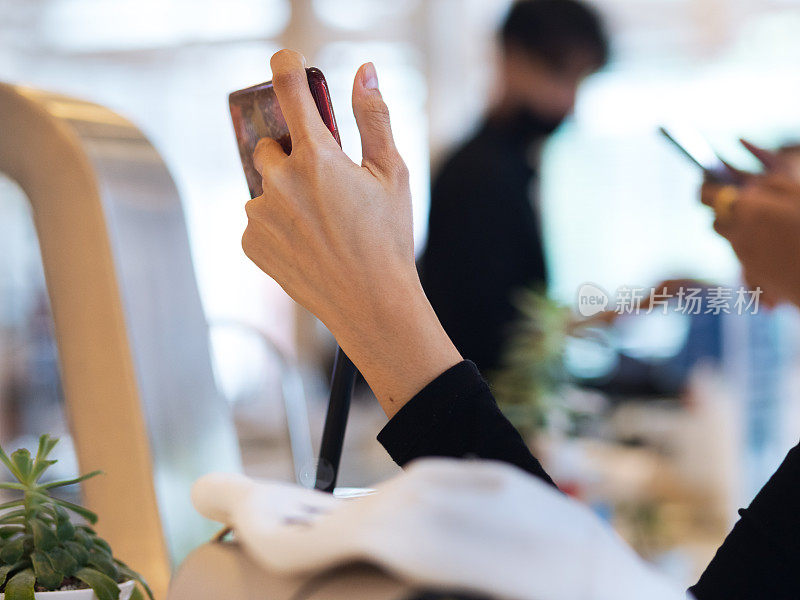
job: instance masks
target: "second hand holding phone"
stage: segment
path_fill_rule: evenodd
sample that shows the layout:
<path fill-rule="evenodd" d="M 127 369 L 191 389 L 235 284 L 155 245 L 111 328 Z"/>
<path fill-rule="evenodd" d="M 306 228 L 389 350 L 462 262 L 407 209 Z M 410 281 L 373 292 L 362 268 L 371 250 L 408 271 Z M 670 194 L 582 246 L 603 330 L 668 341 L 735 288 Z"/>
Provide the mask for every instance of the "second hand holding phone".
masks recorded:
<path fill-rule="evenodd" d="M 255 198 L 263 194 L 261 178 L 253 163 L 253 153 L 260 138 L 269 137 L 279 142 L 286 153 L 290 154 L 292 149 L 290 134 L 271 81 L 231 93 L 229 97 L 229 105 L 237 140 L 240 156 L 251 197 Z M 315 476 L 315 488 L 333 493 L 338 473 L 356 370 L 355 366 L 341 349 L 337 346 L 328 407 Z M 321 71 L 313 67 L 306 70 L 310 90 L 323 121 L 341 147 L 341 142 L 326 81 Z"/>

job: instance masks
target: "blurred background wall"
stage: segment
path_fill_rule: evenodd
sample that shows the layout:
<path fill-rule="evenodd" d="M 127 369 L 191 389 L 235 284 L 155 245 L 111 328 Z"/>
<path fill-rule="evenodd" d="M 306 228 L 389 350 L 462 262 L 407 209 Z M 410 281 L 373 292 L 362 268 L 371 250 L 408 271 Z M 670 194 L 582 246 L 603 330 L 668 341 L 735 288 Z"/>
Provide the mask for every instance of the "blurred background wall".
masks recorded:
<path fill-rule="evenodd" d="M 346 152 L 359 160 L 358 138 L 348 101 L 353 75 L 360 62 L 374 60 L 393 116 L 398 143 L 412 173 L 418 247 L 424 243 L 430 163 L 470 129 L 490 93 L 494 28 L 508 6 L 508 0 L 249 0 L 211 1 L 1 0 L 0 5 L 0 79 L 69 93 L 110 106 L 138 123 L 165 156 L 184 196 L 203 299 L 209 316 L 245 316 L 262 324 L 287 344 L 291 344 L 289 306 L 283 295 L 245 260 L 237 245 L 244 217 L 236 208 L 246 196 L 226 107 L 227 92 L 269 78 L 268 56 L 282 45 L 301 50 L 328 75 Z M 583 90 L 573 123 L 563 130 L 546 157 L 545 204 L 557 295 L 571 297 L 577 284 L 589 278 L 609 287 L 648 281 L 670 270 L 734 278 L 736 269 L 726 246 L 708 230 L 708 216 L 694 200 L 697 174 L 654 135 L 655 126 L 668 120 L 696 124 L 728 157 L 742 159 L 734 145 L 737 136 L 748 135 L 765 144 L 800 138 L 800 115 L 795 109 L 800 83 L 794 69 L 800 56 L 800 4 L 791 0 L 605 0 L 599 3 L 614 33 L 614 62 Z M 619 228 L 591 227 L 600 218 L 616 222 Z"/>
<path fill-rule="evenodd" d="M 358 138 L 348 101 L 352 77 L 359 63 L 374 60 L 393 116 L 398 143 L 412 173 L 418 248 L 424 243 L 429 170 L 446 148 L 468 132 L 490 94 L 494 28 L 508 6 L 508 0 L 192 0 L 1 0 L 0 5 L 0 79 L 69 93 L 110 106 L 138 123 L 165 156 L 184 196 L 203 299 L 209 315 L 255 319 L 290 346 L 290 307 L 282 294 L 244 259 L 238 245 L 244 214 L 236 209 L 246 196 L 226 107 L 226 93 L 269 78 L 268 56 L 283 45 L 301 50 L 328 74 L 346 152 L 359 160 Z M 544 196 L 556 294 L 570 299 L 577 284 L 589 278 L 609 287 L 648 281 L 670 270 L 734 278 L 736 270 L 727 247 L 708 230 L 708 216 L 694 200 L 697 174 L 654 135 L 655 126 L 668 120 L 696 124 L 728 157 L 745 160 L 735 147 L 736 136 L 748 135 L 765 144 L 800 138 L 800 114 L 794 109 L 800 86 L 795 67 L 800 57 L 800 5 L 792 0 L 605 0 L 597 2 L 613 31 L 615 60 L 582 91 L 574 121 L 560 133 L 546 157 Z M 618 228 L 591 227 L 600 218 L 618 223 Z"/>

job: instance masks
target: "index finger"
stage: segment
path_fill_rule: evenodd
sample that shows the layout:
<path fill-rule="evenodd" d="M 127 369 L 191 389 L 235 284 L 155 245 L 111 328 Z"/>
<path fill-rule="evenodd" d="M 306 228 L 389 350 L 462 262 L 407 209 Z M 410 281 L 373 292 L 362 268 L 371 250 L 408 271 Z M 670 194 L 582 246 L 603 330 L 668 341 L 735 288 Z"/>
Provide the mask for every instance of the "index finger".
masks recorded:
<path fill-rule="evenodd" d="M 300 54 L 290 50 L 281 50 L 272 56 L 271 63 L 273 74 L 273 87 L 289 130 L 293 145 L 302 144 L 304 140 L 316 138 L 326 135 L 331 136 L 323 122 L 311 93 L 305 69 L 305 58 Z"/>

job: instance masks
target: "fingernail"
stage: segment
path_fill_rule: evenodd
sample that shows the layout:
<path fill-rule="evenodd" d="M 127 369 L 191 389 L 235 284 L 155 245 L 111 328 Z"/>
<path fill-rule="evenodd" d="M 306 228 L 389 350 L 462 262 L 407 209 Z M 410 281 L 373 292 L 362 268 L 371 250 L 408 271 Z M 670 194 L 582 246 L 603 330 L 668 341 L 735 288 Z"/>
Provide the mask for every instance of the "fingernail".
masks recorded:
<path fill-rule="evenodd" d="M 373 63 L 370 62 L 365 65 L 363 72 L 363 76 L 362 79 L 365 89 L 370 90 L 378 90 L 379 88 L 378 80 L 376 71 Z"/>

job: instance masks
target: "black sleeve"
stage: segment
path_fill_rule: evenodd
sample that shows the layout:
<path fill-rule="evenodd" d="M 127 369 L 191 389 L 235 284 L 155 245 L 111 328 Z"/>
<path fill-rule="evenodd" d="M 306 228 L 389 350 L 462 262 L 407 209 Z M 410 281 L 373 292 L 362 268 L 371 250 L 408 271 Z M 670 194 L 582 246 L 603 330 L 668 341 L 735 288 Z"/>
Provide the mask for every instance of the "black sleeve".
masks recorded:
<path fill-rule="evenodd" d="M 427 456 L 472 457 L 500 460 L 517 466 L 550 484 L 555 485 L 537 460 L 530 452 L 519 434 L 500 412 L 487 385 L 472 362 L 463 361 L 442 374 L 411 399 L 390 421 L 379 434 L 378 440 L 401 467 L 416 458 Z M 740 518 L 695 586 L 690 589 L 697 600 L 797 600 L 800 596 L 800 570 L 797 565 L 800 554 L 800 444 L 790 451 L 784 461 L 746 510 L 740 510 Z"/>
<path fill-rule="evenodd" d="M 727 600 L 746 599 L 795 600 L 800 598 L 800 492 L 800 444 L 791 450 L 779 468 L 760 491 L 747 509 L 739 511 L 740 518 L 695 586 L 690 590 L 698 600 Z"/>
<path fill-rule="evenodd" d="M 536 458 L 531 453 L 520 435 L 500 411 L 486 383 L 472 362 L 464 361 L 449 369 L 429 384 L 399 410 L 378 435 L 378 439 L 396 463 L 403 466 L 414 459 L 427 456 L 476 458 L 500 460 L 517 466 L 550 484 L 556 486 Z"/>

